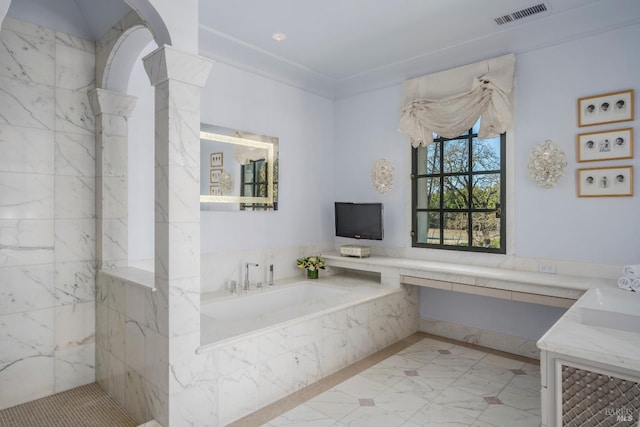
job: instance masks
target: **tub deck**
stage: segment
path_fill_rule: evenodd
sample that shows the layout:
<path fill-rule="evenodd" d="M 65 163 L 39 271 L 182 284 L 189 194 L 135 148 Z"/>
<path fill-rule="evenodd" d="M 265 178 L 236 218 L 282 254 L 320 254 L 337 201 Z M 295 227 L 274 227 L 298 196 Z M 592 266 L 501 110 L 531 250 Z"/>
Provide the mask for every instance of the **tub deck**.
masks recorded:
<path fill-rule="evenodd" d="M 402 289 L 385 287 L 374 283 L 367 278 L 344 276 L 330 276 L 315 280 L 302 280 L 298 282 L 271 286 L 266 286 L 261 290 L 253 290 L 248 293 L 241 291 L 234 295 L 226 291 L 220 291 L 205 295 L 201 303 L 201 350 L 225 345 L 235 340 L 241 340 L 252 334 L 267 332 L 362 303 L 394 293 L 399 293 Z"/>

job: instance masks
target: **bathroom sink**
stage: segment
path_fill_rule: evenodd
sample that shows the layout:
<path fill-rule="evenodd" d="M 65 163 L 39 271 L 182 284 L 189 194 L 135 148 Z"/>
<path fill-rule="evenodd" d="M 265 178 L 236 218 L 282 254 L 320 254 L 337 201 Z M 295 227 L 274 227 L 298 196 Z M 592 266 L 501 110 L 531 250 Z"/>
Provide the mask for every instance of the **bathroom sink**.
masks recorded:
<path fill-rule="evenodd" d="M 640 293 L 633 292 L 619 289 L 606 289 L 594 288 L 585 293 L 576 304 L 578 310 L 580 322 L 584 324 L 603 327 L 637 333 L 640 333 Z"/>

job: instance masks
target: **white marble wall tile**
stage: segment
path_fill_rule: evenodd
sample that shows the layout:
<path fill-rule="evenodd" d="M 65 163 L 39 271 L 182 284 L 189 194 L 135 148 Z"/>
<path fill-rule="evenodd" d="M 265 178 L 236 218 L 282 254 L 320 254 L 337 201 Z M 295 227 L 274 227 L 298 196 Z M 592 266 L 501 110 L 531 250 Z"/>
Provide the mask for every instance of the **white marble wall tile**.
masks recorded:
<path fill-rule="evenodd" d="M 294 381 L 296 388 L 302 388 L 315 382 L 322 378 L 323 374 L 323 370 L 322 366 L 323 362 L 323 356 L 318 344 L 312 343 L 294 350 L 294 364 L 291 369 L 294 371 Z"/>
<path fill-rule="evenodd" d="M 322 336 L 322 319 L 318 318 L 314 318 L 306 321 L 295 324 L 289 327 L 287 332 L 290 338 L 291 347 L 295 349 L 315 343 L 318 338 Z"/>
<path fill-rule="evenodd" d="M 55 174 L 60 175 L 85 176 L 90 177 L 95 175 L 95 139 L 94 135 L 73 133 L 55 132 L 55 147 L 54 156 Z"/>
<path fill-rule="evenodd" d="M 0 76 L 23 80 L 37 84 L 52 86 L 54 81 L 54 45 L 50 40 L 46 40 L 36 36 L 32 36 L 12 31 L 4 30 L 0 32 L 0 63 L 4 65 L 0 69 Z"/>
<path fill-rule="evenodd" d="M 102 208 L 97 214 L 99 218 L 126 218 L 128 214 L 127 207 L 128 203 L 127 188 L 127 181 L 126 177 L 98 177 L 96 181 L 97 183 L 97 192 L 96 196 L 101 203 Z"/>
<path fill-rule="evenodd" d="M 96 367 L 95 369 L 96 381 L 101 388 L 109 395 L 109 353 L 103 346 L 96 342 L 95 349 L 95 363 Z"/>
<path fill-rule="evenodd" d="M 217 425 L 218 411 L 218 395 L 217 384 L 212 382 L 208 382 L 199 385 L 171 395 L 169 412 L 171 418 L 170 425 L 198 425 L 203 426 L 208 425 L 212 426 Z"/>
<path fill-rule="evenodd" d="M 15 267 L 0 268 L 0 315 L 7 314 L 16 313 L 53 307 L 54 303 L 54 287 L 53 264 L 38 265 Z"/>
<path fill-rule="evenodd" d="M 156 247 L 156 262 L 155 273 L 157 277 L 174 279 L 194 277 L 194 272 L 198 273 L 200 266 L 199 254 L 200 242 L 200 231 L 199 223 L 196 222 L 192 223 L 156 223 L 155 241 Z"/>
<path fill-rule="evenodd" d="M 54 393 L 54 358 L 52 354 L 15 360 L 15 363 L 0 370 L 0 410 L 25 402 L 37 399 Z"/>
<path fill-rule="evenodd" d="M 389 337 L 387 319 L 383 317 L 370 320 L 369 325 L 369 338 L 373 347 L 375 351 L 380 350 L 386 347 L 389 343 L 388 335 Z"/>
<path fill-rule="evenodd" d="M 59 306 L 55 308 L 55 328 L 56 351 L 67 349 L 72 347 L 94 343 L 95 339 L 95 304 L 92 300 L 92 302 L 69 305 Z"/>
<path fill-rule="evenodd" d="M 108 317 L 107 342 L 107 347 L 110 353 L 123 362 L 125 359 L 125 319 L 123 314 L 113 309 L 108 309 Z"/>
<path fill-rule="evenodd" d="M 109 351 L 109 342 L 108 338 L 109 324 L 109 308 L 104 304 L 96 302 L 96 309 L 95 340 L 98 345 L 103 347 L 107 351 Z"/>
<path fill-rule="evenodd" d="M 217 352 L 206 352 L 202 354 L 196 354 L 196 350 L 200 344 L 200 334 L 198 332 L 171 338 L 169 356 L 170 366 L 168 367 L 169 377 L 169 384 L 171 395 L 205 384 L 213 384 L 217 382 L 219 376 L 218 373 Z"/>
<path fill-rule="evenodd" d="M 369 330 L 367 326 L 356 326 L 358 327 L 351 328 L 347 330 L 347 362 L 350 364 L 362 359 L 373 352 L 370 348 L 371 343 L 369 336 Z"/>
<path fill-rule="evenodd" d="M 260 402 L 260 374 L 257 366 L 250 366 L 250 367 L 237 371 L 231 374 L 221 376 L 219 380 L 219 425 L 226 425 L 230 422 L 240 417 L 253 411 L 256 407 L 256 402 Z"/>
<path fill-rule="evenodd" d="M 268 400 L 273 400 L 296 391 L 296 387 L 294 375 L 294 370 L 290 368 L 296 363 L 292 352 L 286 352 L 268 359 L 263 362 L 260 366 L 260 382 L 261 395 Z"/>
<path fill-rule="evenodd" d="M 171 286 L 169 289 L 169 336 L 173 337 L 190 333 L 197 332 L 199 337 L 200 328 L 200 294 L 199 290 L 193 291 L 186 291 L 177 286 Z M 199 284 L 199 280 L 197 279 L 179 279 L 178 282 L 193 282 Z"/>
<path fill-rule="evenodd" d="M 125 289 L 125 309 L 126 319 L 137 322 L 146 327 L 147 326 L 145 312 L 145 301 L 146 299 L 145 294 L 147 293 L 151 294 L 152 291 L 145 289 L 140 286 L 135 284 L 127 283 Z"/>
<path fill-rule="evenodd" d="M 168 370 L 169 362 L 169 339 L 154 331 L 147 329 L 145 355 L 146 379 L 157 387 L 162 391 L 168 393 L 169 389 L 169 374 Z"/>
<path fill-rule="evenodd" d="M 127 367 L 126 371 L 125 388 L 125 409 L 137 422 L 142 423 L 150 419 L 150 415 L 145 396 L 145 380 L 139 373 L 134 370 Z"/>
<path fill-rule="evenodd" d="M 53 356 L 54 346 L 54 309 L 49 308 L 41 310 L 34 310 L 22 313 L 8 314 L 0 316 L 0 370 L 14 362 L 22 359 L 40 355 L 47 356 Z"/>
<path fill-rule="evenodd" d="M 53 218 L 54 196 L 53 176 L 49 175 L 32 174 L 0 172 L 0 219 L 6 219 L 23 218 L 36 219 Z"/>
<path fill-rule="evenodd" d="M 347 331 L 340 331 L 323 337 L 318 348 L 321 352 L 321 371 L 323 377 L 347 366 Z"/>
<path fill-rule="evenodd" d="M 0 244 L 2 248 L 0 251 L 0 266 L 4 267 L 54 263 L 53 238 L 53 220 L 0 220 Z"/>
<path fill-rule="evenodd" d="M 220 375 L 228 375 L 240 370 L 245 369 L 251 366 L 257 366 L 260 361 L 259 337 L 255 337 L 222 347 L 217 351 Z"/>
<path fill-rule="evenodd" d="M 0 124 L 8 124 L 12 125 L 52 130 L 54 125 L 54 87 L 38 85 L 32 83 L 4 77 L 0 77 L 0 91 L 3 101 L 0 105 Z"/>
<path fill-rule="evenodd" d="M 107 281 L 105 282 L 108 289 L 108 295 L 106 301 L 109 308 L 118 312 L 125 315 L 126 305 L 126 286 L 124 282 L 118 278 L 113 277 L 109 277 Z"/>
<path fill-rule="evenodd" d="M 96 290 L 95 279 L 96 269 L 94 261 L 80 261 L 76 262 L 60 262 L 55 265 L 54 288 L 56 303 L 58 305 L 76 304 L 95 301 Z"/>
<path fill-rule="evenodd" d="M 322 332 L 321 337 L 332 336 L 337 333 L 346 331 L 347 327 L 347 317 L 346 310 L 342 310 L 322 316 L 321 320 Z"/>
<path fill-rule="evenodd" d="M 95 42 L 90 41 L 70 34 L 56 31 L 55 34 L 55 43 L 60 46 L 64 46 L 82 51 L 93 54 L 95 54 L 96 49 Z M 93 69 L 87 70 L 93 74 L 94 74 Z M 59 60 L 58 56 L 56 59 Z"/>
<path fill-rule="evenodd" d="M 129 369 L 133 369 L 144 376 L 146 371 L 145 366 L 146 350 L 146 336 L 147 328 L 142 324 L 130 319 L 125 319 L 124 336 L 125 342 L 124 346 L 125 352 L 125 363 Z"/>
<path fill-rule="evenodd" d="M 199 112 L 189 112 L 173 107 L 156 110 L 156 120 L 160 120 L 162 124 L 161 128 L 156 128 L 156 137 L 164 137 L 155 141 L 166 141 L 168 136 L 170 144 L 156 145 L 155 157 L 157 165 L 161 167 L 169 166 L 183 166 L 189 168 L 198 168 L 200 160 L 198 156 L 194 154 L 194 149 L 197 154 L 199 147 L 199 135 L 200 129 L 199 116 Z M 156 103 L 159 99 L 156 94 Z M 197 97 L 196 102 L 200 102 Z"/>
<path fill-rule="evenodd" d="M 110 128 L 103 131 L 103 137 L 98 153 L 100 162 L 97 165 L 97 175 L 104 177 L 117 177 L 126 178 L 128 173 L 128 140 L 127 136 L 114 135 L 110 133 L 119 130 Z M 115 116 L 107 116 L 102 119 L 108 119 L 108 124 L 115 123 L 118 125 L 126 119 Z M 108 131 L 109 135 L 105 135 Z"/>
<path fill-rule="evenodd" d="M 53 42 L 55 41 L 55 31 L 49 28 L 14 18 L 10 16 L 6 16 L 2 23 L 2 30 L 9 30 L 48 41 Z"/>
<path fill-rule="evenodd" d="M 169 426 L 167 415 L 169 406 L 169 400 L 168 393 L 162 390 L 149 381 L 145 381 L 145 393 L 146 405 L 151 415 L 149 418 L 153 418 L 154 419 L 163 426 Z"/>
<path fill-rule="evenodd" d="M 198 167 L 188 168 L 176 166 L 155 167 L 156 174 L 155 197 L 156 204 L 155 217 L 156 222 L 164 222 L 168 221 L 168 207 L 171 208 L 171 217 L 172 221 L 183 222 L 197 222 L 199 219 L 199 208 L 200 206 L 198 189 L 199 187 L 199 174 L 200 172 Z M 189 188 L 193 190 L 189 192 L 184 190 Z M 171 182 L 167 183 L 170 178 Z"/>
<path fill-rule="evenodd" d="M 55 175 L 55 219 L 62 219 L 87 218 L 94 218 L 96 213 L 95 206 L 95 179 L 92 177 L 83 177 Z"/>
<path fill-rule="evenodd" d="M 12 172 L 46 174 L 54 174 L 53 161 L 53 147 L 52 140 L 53 132 L 49 130 L 19 127 L 7 125 L 0 125 L 0 151 L 3 155 L 0 158 L 0 171 L 5 172 Z"/>
<path fill-rule="evenodd" d="M 58 351 L 55 352 L 55 393 L 64 391 L 87 384 L 95 382 L 95 364 L 96 360 L 95 353 L 95 343 L 85 344 Z"/>
<path fill-rule="evenodd" d="M 108 390 L 109 390 L 108 394 L 122 406 L 125 407 L 125 396 L 126 374 L 126 367 L 123 361 L 110 354 L 109 355 L 109 375 L 108 379 L 109 385 Z"/>
<path fill-rule="evenodd" d="M 290 353 L 293 349 L 288 336 L 287 335 L 287 328 L 281 328 L 274 331 L 263 334 L 258 337 L 259 344 L 259 349 L 262 361 L 268 361 L 276 357 L 286 353 Z"/>
<path fill-rule="evenodd" d="M 55 219 L 55 252 L 56 262 L 67 262 L 74 261 L 91 260 L 95 259 L 95 220 L 91 219 Z"/>
<path fill-rule="evenodd" d="M 126 266 L 127 262 L 128 239 L 127 226 L 127 219 L 97 219 L 97 241 L 96 252 L 97 258 L 101 263 L 100 268 L 107 269 Z"/>
<path fill-rule="evenodd" d="M 167 286 L 160 286 L 161 280 L 156 277 L 156 291 L 145 293 L 145 310 L 146 326 L 153 331 L 167 333 L 169 325 L 168 290 Z"/>
<path fill-rule="evenodd" d="M 62 88 L 77 91 L 89 91 L 95 87 L 95 57 L 93 52 L 88 52 L 71 47 L 56 42 L 55 49 L 56 60 L 55 73 L 55 83 L 57 88 Z"/>
<path fill-rule="evenodd" d="M 80 90 L 76 91 L 60 88 L 56 88 L 55 99 L 55 130 L 60 131 L 74 133 L 79 133 L 93 135 L 95 132 L 94 115 L 89 101 L 87 91 Z"/>

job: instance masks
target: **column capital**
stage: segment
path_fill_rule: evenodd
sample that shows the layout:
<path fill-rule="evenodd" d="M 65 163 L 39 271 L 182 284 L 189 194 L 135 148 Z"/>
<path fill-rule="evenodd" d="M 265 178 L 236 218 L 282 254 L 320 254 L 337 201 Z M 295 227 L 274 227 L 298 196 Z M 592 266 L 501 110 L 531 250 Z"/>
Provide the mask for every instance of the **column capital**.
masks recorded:
<path fill-rule="evenodd" d="M 94 115 L 103 114 L 115 115 L 128 118 L 132 113 L 137 101 L 137 97 L 132 96 L 121 93 L 98 88 L 97 88 L 89 92 L 89 99 Z"/>
<path fill-rule="evenodd" d="M 196 55 L 175 49 L 170 46 L 165 45 L 152 52 L 143 59 L 145 69 L 153 87 L 166 80 L 175 80 L 200 87 L 204 86 L 211 70 L 213 62 L 206 58 Z"/>

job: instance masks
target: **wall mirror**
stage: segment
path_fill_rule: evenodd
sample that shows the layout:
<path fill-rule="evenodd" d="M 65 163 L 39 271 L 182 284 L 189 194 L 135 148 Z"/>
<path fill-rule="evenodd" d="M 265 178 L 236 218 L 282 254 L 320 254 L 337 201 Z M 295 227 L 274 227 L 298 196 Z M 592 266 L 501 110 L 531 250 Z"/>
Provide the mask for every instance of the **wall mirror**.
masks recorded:
<path fill-rule="evenodd" d="M 278 210 L 278 138 L 201 123 L 200 140 L 201 148 L 200 171 L 200 194 L 201 210 L 227 210 L 261 211 Z"/>

